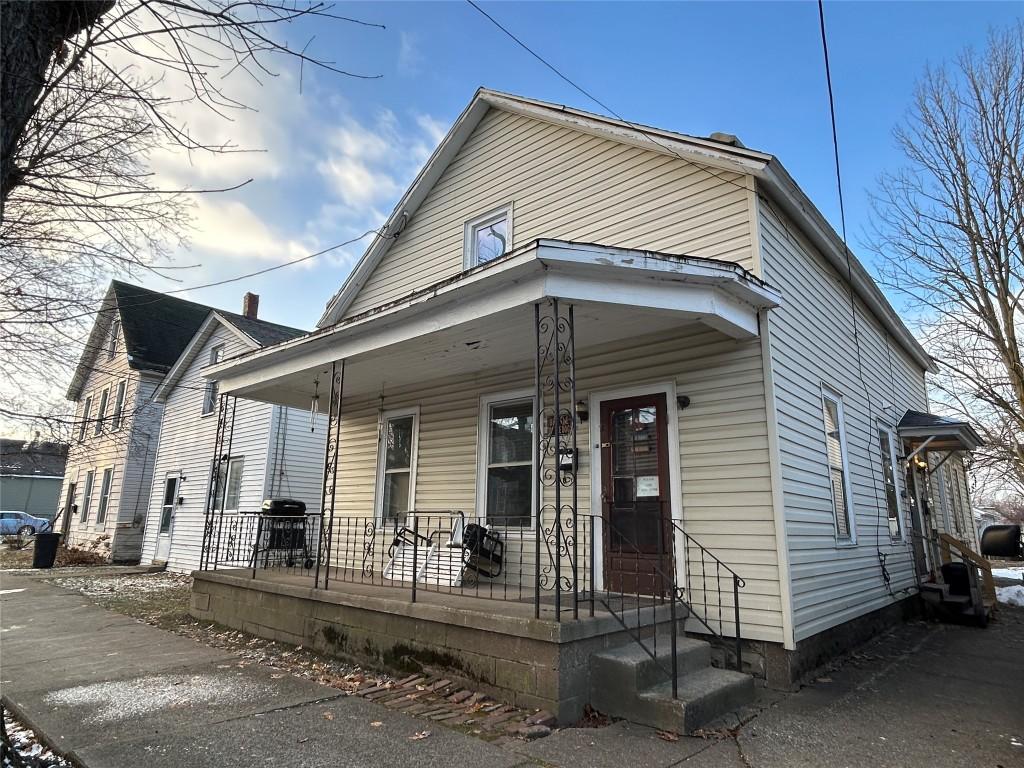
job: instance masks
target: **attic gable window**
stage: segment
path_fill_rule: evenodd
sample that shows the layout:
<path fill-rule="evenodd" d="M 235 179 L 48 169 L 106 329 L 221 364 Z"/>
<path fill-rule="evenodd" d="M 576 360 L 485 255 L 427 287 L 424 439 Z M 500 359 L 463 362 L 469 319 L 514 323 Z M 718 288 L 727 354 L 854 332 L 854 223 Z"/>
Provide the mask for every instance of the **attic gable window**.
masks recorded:
<path fill-rule="evenodd" d="M 512 206 L 509 204 L 466 222 L 464 241 L 464 268 L 468 269 L 494 260 L 511 251 L 512 235 Z"/>
<path fill-rule="evenodd" d="M 208 380 L 205 387 L 202 410 L 201 415 L 208 415 L 213 413 L 217 405 L 218 393 L 218 382 L 215 380 Z M 211 348 L 209 356 L 209 365 L 217 364 L 223 360 L 224 345 L 217 345 Z"/>

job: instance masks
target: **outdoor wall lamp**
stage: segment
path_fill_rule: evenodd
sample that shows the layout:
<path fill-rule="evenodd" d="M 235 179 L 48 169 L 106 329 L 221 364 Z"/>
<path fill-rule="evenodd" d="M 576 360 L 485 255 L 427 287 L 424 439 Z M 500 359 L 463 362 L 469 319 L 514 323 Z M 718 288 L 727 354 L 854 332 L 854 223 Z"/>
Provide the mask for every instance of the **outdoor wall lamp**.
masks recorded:
<path fill-rule="evenodd" d="M 580 400 L 575 403 L 575 414 L 580 422 L 587 422 L 589 415 L 588 407 L 583 400 Z"/>
<path fill-rule="evenodd" d="M 685 409 L 690 405 L 691 401 L 689 397 L 685 395 L 680 395 L 676 398 L 679 409 Z"/>

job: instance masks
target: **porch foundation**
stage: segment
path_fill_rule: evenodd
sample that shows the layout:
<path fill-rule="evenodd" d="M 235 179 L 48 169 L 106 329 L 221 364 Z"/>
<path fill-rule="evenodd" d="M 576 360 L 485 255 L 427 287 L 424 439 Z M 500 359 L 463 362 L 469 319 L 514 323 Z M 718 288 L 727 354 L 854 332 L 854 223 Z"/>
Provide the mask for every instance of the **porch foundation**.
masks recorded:
<path fill-rule="evenodd" d="M 559 623 L 550 618 L 534 618 L 532 603 L 514 603 L 468 598 L 455 594 L 425 593 L 422 602 L 412 603 L 389 588 L 347 584 L 328 590 L 310 588 L 301 580 L 250 578 L 247 572 L 196 571 L 190 607 L 191 615 L 276 641 L 313 648 L 324 654 L 350 659 L 369 666 L 409 672 L 428 670 L 523 709 L 546 709 L 565 725 L 579 720 L 589 699 L 591 654 L 632 643 L 631 635 L 611 615 L 599 613 L 594 617 Z M 669 631 L 668 609 L 642 608 L 639 622 L 644 634 Z"/>

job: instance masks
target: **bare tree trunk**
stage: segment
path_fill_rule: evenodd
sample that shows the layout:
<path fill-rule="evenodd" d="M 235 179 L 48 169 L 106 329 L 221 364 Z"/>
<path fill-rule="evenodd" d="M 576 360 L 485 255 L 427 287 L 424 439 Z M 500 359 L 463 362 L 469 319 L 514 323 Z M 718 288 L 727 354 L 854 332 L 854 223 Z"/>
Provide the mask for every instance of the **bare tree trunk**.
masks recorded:
<path fill-rule="evenodd" d="M 2 136 L 2 154 L 0 158 L 0 200 L 6 201 L 10 190 L 17 184 L 19 173 L 15 160 L 15 150 L 35 109 L 45 84 L 46 75 L 51 58 L 59 53 L 67 40 L 93 24 L 114 5 L 113 0 L 55 0 L 51 2 L 36 2 L 29 0 L 4 0 L 0 5 L 0 132 Z"/>

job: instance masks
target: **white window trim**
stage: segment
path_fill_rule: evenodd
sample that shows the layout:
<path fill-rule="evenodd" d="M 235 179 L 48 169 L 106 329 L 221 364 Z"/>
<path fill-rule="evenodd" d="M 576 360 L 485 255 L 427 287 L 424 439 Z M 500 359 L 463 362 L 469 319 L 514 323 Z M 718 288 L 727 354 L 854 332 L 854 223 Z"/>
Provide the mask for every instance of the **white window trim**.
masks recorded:
<path fill-rule="evenodd" d="M 84 524 L 89 522 L 89 514 L 93 511 L 92 507 L 96 491 L 95 485 L 96 477 L 96 468 L 86 470 L 83 482 L 82 491 L 82 503 L 79 515 L 79 523 Z"/>
<path fill-rule="evenodd" d="M 76 442 L 83 443 L 88 435 L 90 414 L 92 406 L 93 394 L 87 395 L 83 404 L 83 408 Z"/>
<path fill-rule="evenodd" d="M 208 417 L 218 412 L 219 390 L 219 380 L 215 379 L 209 379 L 205 384 L 203 389 L 200 418 L 204 418 Z M 225 343 L 218 343 L 211 346 L 208 353 L 208 363 L 212 365 L 223 360 L 223 356 L 225 348 Z M 216 386 L 218 390 L 211 404 L 211 411 L 205 411 L 208 394 Z M 219 356 L 215 353 L 220 352 Z"/>
<path fill-rule="evenodd" d="M 878 432 L 885 432 L 888 436 L 890 459 L 893 474 L 897 511 L 897 520 L 899 531 L 899 537 L 889 537 L 893 543 L 901 542 L 906 544 L 907 540 L 905 513 L 901 490 L 900 463 L 897 456 L 896 443 L 897 436 L 894 428 L 886 424 L 878 424 L 877 428 L 876 437 Z M 880 465 L 878 469 L 882 471 L 883 497 L 885 493 L 884 486 L 885 481 L 884 470 Z M 887 497 L 885 501 L 887 517 L 888 517 L 888 502 Z M 881 458 L 881 446 L 879 445 L 879 455 Z M 885 524 L 888 528 L 888 520 Z"/>
<path fill-rule="evenodd" d="M 112 321 L 108 336 L 107 353 L 107 360 L 113 359 L 116 355 L 119 338 L 121 330 L 121 324 L 119 318 L 115 317 Z"/>
<path fill-rule="evenodd" d="M 374 515 L 376 520 L 384 522 L 385 518 L 383 506 L 384 500 L 385 455 L 386 447 L 384 438 L 386 422 L 392 419 L 412 416 L 413 420 L 412 429 L 412 440 L 409 471 L 410 475 L 408 508 L 411 513 L 415 509 L 420 413 L 419 405 L 394 409 L 381 412 L 378 422 L 378 440 L 375 488 Z"/>
<path fill-rule="evenodd" d="M 114 474 L 114 466 L 112 465 L 97 470 L 100 484 L 96 507 L 96 514 L 93 518 L 96 525 L 106 524 L 107 517 L 110 511 L 109 502 L 113 490 Z M 104 498 L 103 489 L 103 480 L 108 469 L 110 473 L 110 484 L 107 489 L 106 495 Z M 99 514 L 102 507 L 104 519 L 100 520 Z"/>
<path fill-rule="evenodd" d="M 124 408 L 127 403 L 128 391 L 128 379 L 121 379 L 113 389 L 114 393 L 114 401 L 111 422 L 111 431 L 119 431 L 123 424 L 124 418 Z M 122 400 L 118 404 L 118 400 L 122 386 L 124 395 Z"/>
<path fill-rule="evenodd" d="M 478 524 L 487 525 L 487 473 L 489 461 L 489 415 L 491 406 L 496 404 L 529 401 L 532 405 L 536 417 L 535 393 L 532 388 L 483 394 L 480 398 L 478 421 L 477 447 L 476 517 Z M 537 521 L 537 509 L 536 486 L 537 481 L 536 446 L 531 451 L 531 470 L 532 486 L 530 523 L 528 526 L 500 527 L 505 538 L 531 535 Z M 538 426 L 535 422 L 533 438 L 536 442 Z"/>
<path fill-rule="evenodd" d="M 852 485 L 849 467 L 849 453 L 847 439 L 843 398 L 841 394 L 827 385 L 821 384 L 821 401 L 823 433 L 826 442 L 824 455 L 829 492 L 833 513 L 834 534 L 837 547 L 850 547 L 857 545 L 856 508 L 852 491 Z M 843 474 L 844 478 L 844 491 L 848 500 L 848 517 L 850 533 L 850 538 L 839 538 L 838 511 L 833 491 L 827 445 L 827 433 L 824 428 L 824 410 L 826 401 L 830 401 L 836 404 Z"/>
<path fill-rule="evenodd" d="M 227 490 L 229 484 L 230 472 L 232 464 L 236 462 L 242 462 L 242 468 L 239 483 L 239 505 L 241 504 L 244 479 L 245 465 L 245 454 L 229 456 L 226 462 L 224 485 L 221 487 L 216 487 L 217 480 L 215 470 L 211 470 L 211 484 L 208 490 L 208 494 L 213 494 L 215 489 L 220 497 L 219 503 L 215 497 L 212 507 L 213 511 L 223 514 L 226 513 L 238 513 L 238 507 L 234 508 L 218 508 L 217 503 L 223 504 L 226 502 Z M 212 463 L 216 465 L 216 460 Z"/>
<path fill-rule="evenodd" d="M 497 207 L 466 222 L 464 226 L 464 250 L 463 269 L 467 270 L 478 265 L 474 251 L 475 245 L 474 232 L 482 226 L 493 222 L 503 217 L 506 219 L 506 255 L 513 250 L 513 202 L 508 203 Z"/>
<path fill-rule="evenodd" d="M 101 435 L 104 431 L 104 420 L 106 416 L 106 412 L 110 404 L 110 397 L 111 387 L 109 385 L 101 389 L 97 405 L 97 415 L 96 422 L 93 428 L 93 436 Z"/>

